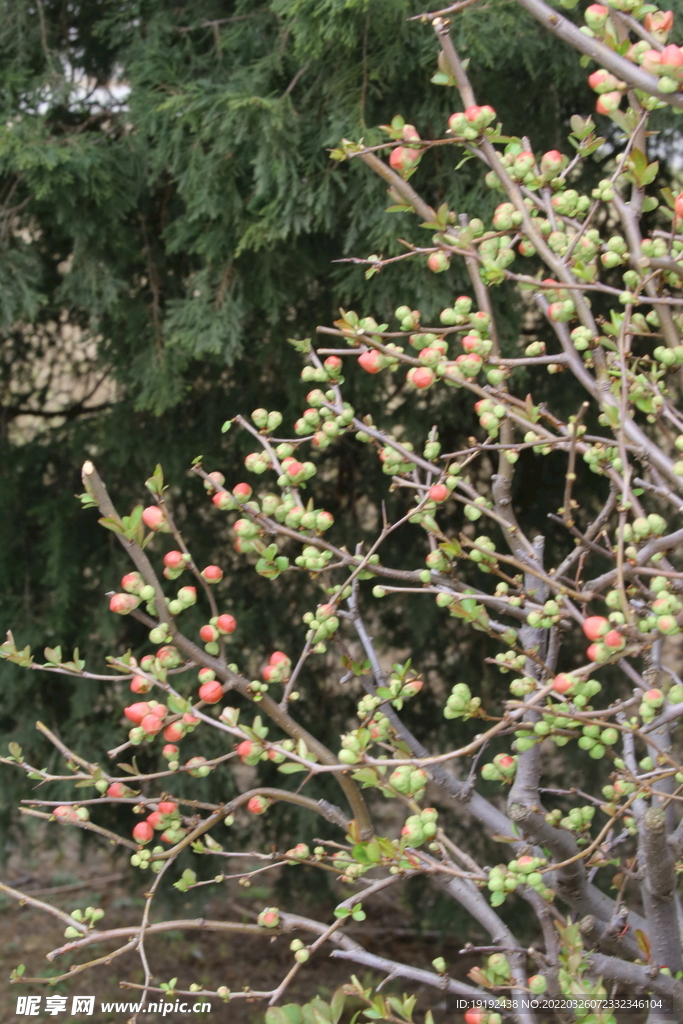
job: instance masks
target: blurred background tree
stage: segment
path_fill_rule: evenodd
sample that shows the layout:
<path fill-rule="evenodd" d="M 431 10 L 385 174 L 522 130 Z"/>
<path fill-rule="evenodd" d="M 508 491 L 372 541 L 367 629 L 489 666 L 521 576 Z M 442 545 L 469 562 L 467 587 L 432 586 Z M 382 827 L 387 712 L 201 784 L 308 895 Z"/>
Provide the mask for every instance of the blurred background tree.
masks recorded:
<path fill-rule="evenodd" d="M 162 462 L 180 523 L 202 497 L 186 470 L 196 454 L 240 476 L 244 452 L 219 426 L 228 416 L 274 405 L 301 415 L 300 358 L 285 342 L 331 322 L 339 306 L 355 306 L 387 322 L 400 302 L 419 307 L 428 320 L 468 286 L 454 271 L 435 277 L 398 266 L 366 283 L 361 268 L 333 262 L 346 256 L 396 252 L 395 222 L 384 216 L 383 185 L 362 166 L 330 162 L 328 151 L 343 136 L 379 143 L 385 138 L 376 126 L 399 112 L 426 137 L 441 132 L 454 103 L 452 90 L 431 86 L 439 46 L 429 27 L 408 21 L 423 8 L 419 0 L 204 0 L 178 7 L 161 0 L 1 0 L 0 5 L 0 468 L 0 623 L 13 629 L 18 643 L 78 645 L 94 665 L 116 632 L 135 648 L 145 637 L 129 622 L 112 621 L 101 591 L 115 587 L 125 562 L 116 544 L 74 500 L 82 459 L 93 457 L 123 512 L 144 497 L 139 483 Z M 491 103 L 511 134 L 534 122 L 534 149 L 566 148 L 568 117 L 591 112 L 594 101 L 575 55 L 512 5 L 491 0 L 485 19 L 464 10 L 453 29 L 460 52 L 472 58 L 480 101 Z M 35 752 L 37 715 L 98 757 L 121 736 L 106 689 L 23 672 L 4 662 L 0 667 L 0 748 L 12 737 Z M 242 662 L 259 659 L 302 623 L 289 621 L 291 601 L 264 604 L 260 578 L 236 562 L 224 598 L 245 624 Z M 328 509 L 370 527 L 379 510 L 367 506 L 368 475 L 377 471 L 354 440 L 343 440 L 324 454 Z M 418 174 L 433 183 L 429 201 L 464 211 L 499 202 L 495 193 L 482 194 L 480 169 L 467 162 L 457 172 L 438 149 L 424 160 Z M 429 648 L 431 608 L 404 622 L 396 609 L 388 613 L 393 636 L 434 670 L 467 672 L 467 650 L 459 649 L 457 624 L 450 653 Z M 545 522 L 545 512 L 561 503 L 562 476 L 534 480 L 524 514 Z M 463 447 L 468 397 L 450 395 L 443 450 Z M 207 515 L 195 550 L 226 564 L 224 527 Z M 509 339 L 526 329 L 523 312 L 500 291 Z M 433 420 L 430 396 L 413 411 L 415 436 L 424 439 Z M 414 218 L 399 213 L 401 238 L 424 238 Z M 17 794 L 6 786 L 2 796 L 5 819 Z M 369 393 L 369 382 L 356 372 L 356 393 Z M 285 586 L 307 586 L 304 576 L 294 575 Z M 400 387 L 383 400 L 402 403 Z"/>

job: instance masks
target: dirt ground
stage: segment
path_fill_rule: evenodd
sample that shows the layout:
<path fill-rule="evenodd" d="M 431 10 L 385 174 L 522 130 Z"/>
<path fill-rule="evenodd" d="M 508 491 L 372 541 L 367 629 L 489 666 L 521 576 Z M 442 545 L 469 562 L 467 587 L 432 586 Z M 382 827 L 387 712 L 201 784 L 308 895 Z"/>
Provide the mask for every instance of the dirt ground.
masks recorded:
<path fill-rule="evenodd" d="M 61 1024 L 90 1021 L 94 1024 L 124 1024 L 129 1013 L 100 1010 L 99 1002 L 135 1000 L 136 992 L 119 988 L 120 979 L 141 983 L 143 975 L 138 956 L 134 952 L 48 988 L 35 984 L 10 985 L 9 973 L 23 962 L 27 978 L 65 973 L 71 965 L 105 953 L 115 945 L 93 947 L 90 956 L 65 955 L 50 963 L 44 954 L 64 944 L 64 923 L 40 910 L 16 902 L 0 895 L 0 1022 L 57 1021 Z M 64 910 L 95 905 L 106 911 L 100 927 L 119 927 L 139 922 L 144 891 L 151 875 L 131 876 L 121 861 L 114 862 L 106 852 L 90 851 L 82 860 L 76 844 L 59 849 L 37 842 L 30 851 L 13 855 L 1 876 L 3 882 Z M 178 977 L 178 988 L 187 988 L 192 981 L 212 990 L 224 984 L 234 991 L 250 985 L 253 990 L 274 988 L 292 965 L 291 935 L 268 939 L 188 931 L 149 936 L 146 945 L 156 984 Z M 369 951 L 426 968 L 435 956 L 444 955 L 450 965 L 458 961 L 458 973 L 462 978 L 475 961 L 457 955 L 465 940 L 455 936 L 445 938 L 436 932 L 420 936 L 408 927 L 391 897 L 368 906 L 368 920 L 355 928 Z M 354 973 L 367 985 L 378 983 L 383 977 L 351 963 L 332 960 L 323 949 L 304 966 L 288 991 L 287 1002 L 305 1002 L 317 994 L 326 999 Z M 140 1020 L 178 1023 L 203 1019 L 218 1024 L 262 1024 L 266 1007 L 264 1001 L 237 1000 L 228 1005 L 214 998 L 210 1015 L 146 1012 Z M 248 890 L 221 886 L 219 898 L 210 898 L 202 913 L 208 918 L 250 920 L 251 903 L 261 909 L 267 891 L 258 889 L 258 898 L 250 901 Z M 452 1006 L 453 999 L 433 989 L 420 989 L 392 981 L 384 990 L 388 994 L 414 990 L 418 996 L 418 1021 L 430 1007 L 438 1024 L 459 1024 L 461 1017 Z M 39 1016 L 33 1017 L 16 1013 L 18 995 L 42 994 Z M 94 1015 L 69 1013 L 73 995 L 96 996 Z M 180 894 L 174 902 L 173 916 L 195 918 L 198 908 Z M 46 995 L 68 996 L 67 1010 L 50 1016 L 45 1012 Z M 313 905 L 298 912 L 329 914 Z"/>

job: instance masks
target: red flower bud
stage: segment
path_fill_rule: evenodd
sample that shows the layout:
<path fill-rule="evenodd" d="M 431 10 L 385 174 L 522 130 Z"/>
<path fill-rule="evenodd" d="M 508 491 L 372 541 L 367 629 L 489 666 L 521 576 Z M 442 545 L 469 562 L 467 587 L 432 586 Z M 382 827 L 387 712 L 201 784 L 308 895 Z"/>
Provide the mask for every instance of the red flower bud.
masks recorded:
<path fill-rule="evenodd" d="M 677 216 L 683 218 L 683 193 L 680 193 L 676 198 L 674 205 L 674 209 Z"/>
<path fill-rule="evenodd" d="M 247 804 L 247 808 L 250 813 L 257 814 L 262 814 L 267 810 L 271 803 L 271 801 L 264 797 L 259 795 L 251 797 Z"/>
<path fill-rule="evenodd" d="M 565 694 L 571 691 L 574 685 L 574 682 L 571 677 L 564 673 L 560 673 L 553 679 L 553 689 L 558 693 Z"/>
<path fill-rule="evenodd" d="M 601 643 L 593 643 L 586 649 L 586 654 L 590 661 L 596 662 L 604 660 L 601 655 L 604 649 Z"/>
<path fill-rule="evenodd" d="M 138 595 L 144 586 L 144 582 L 140 574 L 140 573 L 134 571 L 123 576 L 121 580 L 121 585 L 123 590 L 130 594 L 134 594 Z"/>
<path fill-rule="evenodd" d="M 151 841 L 154 835 L 154 827 L 147 821 L 141 821 L 136 824 L 132 831 L 133 838 L 140 844 L 144 845 Z"/>
<path fill-rule="evenodd" d="M 448 498 L 450 493 L 447 487 L 443 484 L 434 484 L 429 490 L 429 498 L 433 501 L 440 503 L 444 501 Z"/>
<path fill-rule="evenodd" d="M 166 815 L 170 815 L 174 814 L 177 810 L 178 805 L 172 801 L 162 801 L 158 803 L 158 810 L 161 814 Z"/>
<path fill-rule="evenodd" d="M 246 501 L 252 496 L 252 488 L 248 483 L 242 482 L 234 486 L 232 493 L 237 500 Z"/>
<path fill-rule="evenodd" d="M 223 693 L 222 685 L 216 680 L 211 680 L 202 684 L 199 689 L 199 696 L 201 700 L 209 704 L 214 704 L 221 700 Z"/>
<path fill-rule="evenodd" d="M 214 642 L 218 639 L 219 633 L 215 626 L 209 624 L 205 624 L 200 628 L 199 633 L 200 637 L 205 643 Z"/>
<path fill-rule="evenodd" d="M 236 751 L 238 755 L 243 762 L 255 752 L 256 745 L 250 740 L 246 739 L 236 746 Z"/>
<path fill-rule="evenodd" d="M 175 760 L 179 752 L 179 748 L 175 744 L 167 743 L 162 747 L 162 756 L 167 760 Z M 171 727 L 169 726 L 164 732 L 164 736 L 166 735 L 166 731 Z"/>
<path fill-rule="evenodd" d="M 325 360 L 323 365 L 327 371 L 334 374 L 342 368 L 342 361 L 340 357 L 332 355 Z"/>
<path fill-rule="evenodd" d="M 155 735 L 162 730 L 162 722 L 161 718 L 153 713 L 150 713 L 143 718 L 140 723 L 140 726 L 147 735 Z"/>
<path fill-rule="evenodd" d="M 185 734 L 185 726 L 179 721 L 175 721 L 166 726 L 163 732 L 163 738 L 173 744 L 179 740 L 182 739 Z M 166 746 L 163 750 L 167 750 Z M 177 753 L 177 747 L 175 752 Z"/>
<path fill-rule="evenodd" d="M 165 566 L 171 569 L 176 569 L 183 568 L 186 563 L 182 552 L 175 550 L 165 553 L 163 560 Z"/>
<path fill-rule="evenodd" d="M 159 827 L 163 827 L 162 819 L 163 815 L 157 810 L 152 812 L 147 816 L 146 821 L 151 825 L 153 829 L 157 829 Z"/>
<path fill-rule="evenodd" d="M 163 527 L 166 522 L 164 513 L 160 507 L 156 505 L 145 507 L 142 514 L 142 520 L 149 529 L 156 531 Z"/>
<path fill-rule="evenodd" d="M 150 708 L 148 702 L 138 702 L 124 708 L 124 715 L 132 722 L 137 725 L 141 723 L 143 718 L 150 713 Z"/>
<path fill-rule="evenodd" d="M 392 168 L 400 174 L 405 174 L 417 165 L 421 158 L 421 154 L 419 150 L 407 147 L 400 146 L 392 150 L 389 158 L 389 162 Z"/>
<path fill-rule="evenodd" d="M 303 472 L 304 468 L 302 464 L 296 460 L 292 460 L 287 466 L 285 472 L 292 480 L 298 476 Z"/>
<path fill-rule="evenodd" d="M 616 630 L 610 630 L 603 638 L 602 642 L 608 647 L 612 649 L 621 649 L 625 644 L 625 638 Z"/>
<path fill-rule="evenodd" d="M 269 664 L 273 665 L 277 665 L 286 662 L 290 661 L 289 657 L 283 652 L 278 650 L 272 653 L 269 659 Z"/>
<path fill-rule="evenodd" d="M 227 613 L 223 613 L 217 618 L 216 623 L 217 628 L 221 634 L 230 634 L 235 631 L 237 624 L 236 619 L 231 615 Z"/>
<path fill-rule="evenodd" d="M 130 684 L 131 691 L 138 694 L 147 694 L 152 688 L 153 684 L 142 676 L 136 675 L 133 678 Z"/>
<path fill-rule="evenodd" d="M 589 640 L 594 641 L 598 640 L 604 636 L 609 630 L 609 622 L 604 616 L 591 616 L 586 618 L 582 626 L 584 634 Z"/>
<path fill-rule="evenodd" d="M 119 799 L 130 795 L 131 791 L 123 782 L 115 782 L 110 784 L 106 792 L 107 797 Z"/>

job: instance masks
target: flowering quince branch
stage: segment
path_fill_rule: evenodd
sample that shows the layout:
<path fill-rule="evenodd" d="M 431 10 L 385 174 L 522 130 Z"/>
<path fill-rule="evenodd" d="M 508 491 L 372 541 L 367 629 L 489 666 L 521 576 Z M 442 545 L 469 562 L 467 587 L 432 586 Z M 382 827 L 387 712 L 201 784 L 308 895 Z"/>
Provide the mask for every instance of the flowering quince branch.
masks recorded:
<path fill-rule="evenodd" d="M 266 1024 L 283 1024 L 279 1002 L 319 949 L 405 982 L 489 1002 L 464 1013 L 466 1024 L 539 1024 L 543 1013 L 524 996 L 602 1000 L 610 992 L 661 997 L 683 1014 L 683 915 L 677 881 L 683 870 L 683 770 L 674 732 L 683 714 L 683 682 L 662 665 L 661 646 L 683 626 L 683 577 L 677 557 L 683 529 L 683 416 L 678 369 L 682 366 L 683 194 L 647 194 L 660 169 L 647 155 L 649 113 L 667 104 L 683 109 L 683 48 L 668 42 L 674 15 L 632 0 L 586 6 L 581 27 L 539 0 L 517 0 L 519 6 L 599 66 L 588 74 L 598 113 L 614 122 L 614 171 L 582 194 L 583 166 L 603 144 L 592 118 L 571 117 L 570 157 L 558 150 L 536 154 L 532 139 L 504 136 L 492 107 L 480 104 L 450 35 L 450 20 L 471 4 L 466 1 L 420 17 L 433 27 L 441 49 L 434 83 L 457 89 L 461 100 L 439 139 L 426 140 L 398 114 L 385 126 L 385 146 L 342 140 L 332 159 L 359 159 L 387 184 L 393 210 L 418 214 L 432 244 L 407 243 L 400 256 L 353 258 L 371 276 L 411 259 L 419 272 L 445 273 L 460 258 L 471 286 L 428 327 L 420 310 L 397 305 L 394 326 L 348 309 L 317 332 L 332 348 L 293 338 L 305 361 L 301 380 L 311 387 L 290 438 L 277 437 L 284 415 L 264 408 L 233 416 L 222 428 L 243 430 L 257 445 L 244 461 L 249 480 L 268 474 L 271 489 L 194 464 L 217 514 L 227 514 L 237 552 L 277 589 L 279 576 L 303 574 L 321 595 L 302 615 L 307 637 L 299 648 L 272 651 L 256 680 L 229 658 L 242 626 L 227 608 L 229 593 L 220 564 L 199 567 L 176 524 L 161 466 L 145 483 L 154 501 L 120 517 L 92 462 L 83 465 L 84 505 L 96 507 L 135 565 L 108 600 L 111 613 L 135 617 L 148 631 L 150 652 L 109 658 L 115 677 L 87 671 L 77 651 L 68 663 L 56 647 L 40 662 L 9 633 L 0 654 L 17 665 L 100 681 L 127 680 L 134 697 L 124 709 L 129 738 L 108 756 L 139 746 L 159 751 L 167 768 L 142 774 L 134 763 L 108 769 L 77 754 L 38 722 L 72 774 L 54 775 L 29 763 L 16 743 L 0 761 L 44 785 L 68 780 L 99 795 L 82 800 L 25 799 L 22 813 L 86 829 L 130 850 L 133 868 L 153 875 L 139 925 L 105 930 L 77 907 L 69 915 L 4 885 L 1 892 L 61 918 L 67 941 L 47 959 L 109 941 L 124 944 L 62 977 L 137 950 L 145 980 L 120 984 L 147 994 L 167 991 L 267 1002 Z M 441 611 L 498 647 L 486 663 L 512 678 L 507 692 L 455 682 L 441 709 L 458 733 L 433 751 L 408 726 L 403 709 L 430 685 L 410 661 L 385 666 L 374 601 L 432 599 Z M 372 953 L 344 931 L 378 892 L 420 875 L 460 906 L 491 940 L 466 983 L 451 977 L 442 957 L 428 971 Z M 314 938 L 291 941 L 292 965 L 269 991 L 158 987 L 145 946 L 148 936 L 173 929 L 278 937 L 294 931 Z M 326 871 L 348 892 L 324 922 L 265 906 L 254 922 L 153 920 L 156 893 L 164 874 L 182 891 L 288 869 Z M 377 495 L 383 522 L 370 543 L 357 543 L 314 498 L 317 456 L 350 434 L 379 460 L 394 505 Z M 475 436 L 459 451 L 443 453 L 437 424 L 422 438 L 386 413 L 382 424 L 346 401 L 344 370 L 374 377 L 380 398 L 395 391 L 473 406 Z M 576 546 L 553 566 L 544 535 L 529 536 L 512 503 L 519 453 L 566 458 L 562 507 L 547 514 Z M 478 157 L 487 187 L 502 194 L 490 223 L 442 204 L 436 211 L 409 182 L 427 152 Z M 222 845 L 235 817 L 261 816 L 278 801 L 291 803 L 342 830 L 339 838 L 267 853 Z M 321 676 L 337 657 L 358 719 L 331 750 L 300 724 L 291 708 L 317 699 L 310 665 Z M 301 774 L 297 789 L 257 784 L 220 805 L 173 796 L 170 778 L 231 772 L 234 758 L 254 768 L 271 761 L 284 776 Z M 306 1012 L 336 1024 L 351 996 L 375 1019 L 412 1021 L 414 997 L 388 997 L 354 979 L 325 1004 L 318 997 Z M 534 340 L 502 355 L 492 290 L 521 294 L 535 319 Z M 567 374 L 585 394 L 567 419 L 519 389 L 519 366 L 538 391 L 539 374 Z M 400 527 L 424 538 L 425 562 L 396 568 L 385 543 Z M 596 787 L 543 785 L 560 750 L 567 747 Z M 526 950 L 497 909 L 521 898 L 535 922 L 538 941 Z M 198 857 L 241 858 L 237 871 L 203 879 L 176 864 L 184 849 Z M 226 743 L 225 754 L 182 758 L 187 733 L 210 729 Z M 137 816 L 131 839 L 89 820 L 105 802 Z M 580 473 L 593 474 L 609 493 L 590 520 L 578 500 Z M 396 836 L 381 835 L 377 804 L 391 799 L 404 822 Z M 333 774 L 349 810 L 315 795 L 322 774 Z M 209 617 L 194 637 L 180 627 L 183 613 L 201 602 Z M 487 866 L 478 833 L 508 849 L 497 864 Z M 615 1024 L 607 1002 L 589 1018 L 596 1024 Z M 668 1019 L 655 999 L 647 1024 Z M 194 581 L 170 592 L 185 571 Z M 468 822 L 465 840 L 451 825 Z"/>

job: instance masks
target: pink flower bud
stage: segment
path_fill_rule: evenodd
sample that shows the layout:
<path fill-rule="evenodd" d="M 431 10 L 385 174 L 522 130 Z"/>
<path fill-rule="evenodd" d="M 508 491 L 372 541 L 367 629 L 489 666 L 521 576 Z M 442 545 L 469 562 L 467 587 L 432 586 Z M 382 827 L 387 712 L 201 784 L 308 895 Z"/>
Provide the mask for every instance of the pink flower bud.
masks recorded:
<path fill-rule="evenodd" d="M 285 471 L 287 475 L 290 479 L 294 479 L 300 475 L 304 470 L 303 464 L 296 460 L 292 460 L 287 466 Z"/>
<path fill-rule="evenodd" d="M 558 175 L 566 164 L 566 158 L 557 150 L 553 150 L 545 153 L 542 157 L 540 163 L 541 174 L 545 177 L 554 177 Z"/>
<path fill-rule="evenodd" d="M 111 611 L 117 614 L 124 615 L 128 614 L 136 608 L 139 604 L 139 598 L 132 594 L 119 593 L 112 596 L 109 603 L 109 607 Z"/>
<path fill-rule="evenodd" d="M 110 784 L 106 792 L 106 796 L 117 799 L 125 797 L 131 794 L 131 790 L 123 782 L 115 782 Z"/>
<path fill-rule="evenodd" d="M 392 150 L 389 159 L 390 166 L 401 175 L 409 173 L 419 162 L 421 158 L 421 151 L 407 147 L 400 146 Z"/>
<path fill-rule="evenodd" d="M 223 570 L 219 567 L 214 565 L 210 565 L 201 570 L 201 575 L 206 582 L 210 584 L 217 584 L 223 579 Z"/>
<path fill-rule="evenodd" d="M 654 688 L 645 692 L 643 700 L 652 707 L 660 707 L 664 701 L 664 696 L 661 690 Z"/>
<path fill-rule="evenodd" d="M 586 9 L 585 14 L 586 23 L 592 30 L 598 30 L 604 27 L 607 21 L 609 14 L 608 8 L 599 4 L 592 4 Z"/>
<path fill-rule="evenodd" d="M 170 801 L 162 801 L 158 803 L 158 811 L 163 815 L 173 815 L 177 811 L 178 807 L 177 803 Z"/>
<path fill-rule="evenodd" d="M 429 388 L 434 382 L 436 378 L 434 372 L 430 369 L 426 367 L 413 367 L 407 374 L 408 381 L 414 385 L 417 389 L 422 390 Z"/>
<path fill-rule="evenodd" d="M 367 372 L 371 374 L 377 374 L 382 368 L 382 358 L 380 353 L 376 350 L 372 349 L 364 352 L 359 356 L 358 361 L 359 365 Z"/>
<path fill-rule="evenodd" d="M 139 572 L 131 572 L 123 576 L 121 580 L 121 585 L 123 590 L 130 594 L 139 595 L 144 585 L 144 582 Z"/>
<path fill-rule="evenodd" d="M 186 564 L 183 553 L 177 550 L 173 550 L 168 552 L 164 555 L 163 562 L 165 566 L 171 569 L 177 569 L 184 568 Z"/>
<path fill-rule="evenodd" d="M 258 815 L 263 814 L 270 806 L 272 801 L 260 795 L 252 796 L 247 804 L 247 809 L 250 813 Z"/>
<path fill-rule="evenodd" d="M 661 52 L 660 57 L 662 67 L 678 69 L 683 65 L 683 53 L 679 47 L 671 43 Z"/>
<path fill-rule="evenodd" d="M 176 745 L 171 743 L 168 743 L 163 746 L 162 751 L 162 756 L 167 760 L 175 760 L 179 753 L 179 749 Z M 164 730 L 164 737 L 165 735 L 167 730 Z M 171 727 L 169 726 L 167 729 Z"/>
<path fill-rule="evenodd" d="M 145 507 L 142 514 L 142 519 L 145 524 L 150 530 L 157 531 L 166 525 L 165 517 L 161 508 L 156 505 Z"/>
<path fill-rule="evenodd" d="M 611 91 L 600 96 L 596 104 L 596 111 L 601 114 L 607 116 L 611 115 L 619 108 L 622 98 L 621 92 L 617 91 Z"/>
<path fill-rule="evenodd" d="M 683 218 L 683 193 L 679 193 L 674 203 L 674 208 L 675 212 L 678 217 Z"/>
<path fill-rule="evenodd" d="M 343 364 L 341 358 L 332 354 L 325 360 L 323 365 L 328 372 L 336 375 L 337 372 L 341 370 Z"/>
<path fill-rule="evenodd" d="M 199 633 L 200 637 L 205 643 L 214 642 L 218 639 L 219 633 L 215 626 L 209 624 L 205 624 L 200 628 Z"/>
<path fill-rule="evenodd" d="M 252 494 L 252 488 L 248 483 L 242 482 L 234 486 L 232 493 L 236 500 L 243 502 L 248 500 Z"/>
<path fill-rule="evenodd" d="M 440 273 L 446 271 L 450 266 L 450 259 L 447 253 L 440 251 L 430 255 L 427 262 L 428 269 L 435 273 Z"/>

